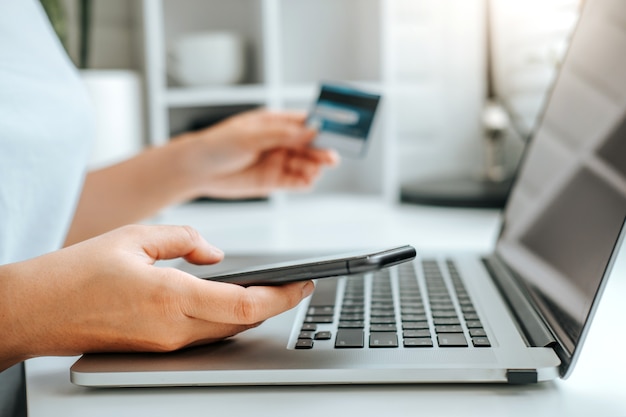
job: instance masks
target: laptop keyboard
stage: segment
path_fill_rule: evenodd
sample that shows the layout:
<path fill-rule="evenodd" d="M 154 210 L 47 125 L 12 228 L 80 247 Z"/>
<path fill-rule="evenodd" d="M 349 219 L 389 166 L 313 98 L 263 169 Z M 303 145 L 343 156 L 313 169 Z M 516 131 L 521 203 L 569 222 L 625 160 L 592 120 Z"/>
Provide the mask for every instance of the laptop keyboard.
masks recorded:
<path fill-rule="evenodd" d="M 370 274 L 368 279 L 362 276 L 344 277 L 346 284 L 339 300 L 337 296 L 339 279 L 320 279 L 310 302 L 295 345 L 295 349 L 313 349 L 318 347 L 342 349 L 383 348 L 483 348 L 491 345 L 478 314 L 453 262 L 449 259 L 442 263 L 450 280 L 447 284 L 438 260 L 428 259 L 420 263 L 410 262 Z M 423 274 L 416 274 L 415 265 L 420 265 Z"/>

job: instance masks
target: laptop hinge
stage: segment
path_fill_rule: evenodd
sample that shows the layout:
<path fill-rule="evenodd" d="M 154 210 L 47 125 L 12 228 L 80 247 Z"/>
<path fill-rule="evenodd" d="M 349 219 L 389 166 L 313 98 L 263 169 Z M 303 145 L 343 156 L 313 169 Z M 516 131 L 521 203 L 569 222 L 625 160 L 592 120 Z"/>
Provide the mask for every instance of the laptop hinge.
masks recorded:
<path fill-rule="evenodd" d="M 508 369 L 506 373 L 507 383 L 512 385 L 535 384 L 538 382 L 538 374 L 536 370 L 532 369 Z"/>
<path fill-rule="evenodd" d="M 531 299 L 526 290 L 519 286 L 511 272 L 494 255 L 483 259 L 484 263 L 492 278 L 503 295 L 515 317 L 518 326 L 525 337 L 529 346 L 536 347 L 546 347 L 555 345 L 557 341 L 540 315 L 529 300 Z"/>

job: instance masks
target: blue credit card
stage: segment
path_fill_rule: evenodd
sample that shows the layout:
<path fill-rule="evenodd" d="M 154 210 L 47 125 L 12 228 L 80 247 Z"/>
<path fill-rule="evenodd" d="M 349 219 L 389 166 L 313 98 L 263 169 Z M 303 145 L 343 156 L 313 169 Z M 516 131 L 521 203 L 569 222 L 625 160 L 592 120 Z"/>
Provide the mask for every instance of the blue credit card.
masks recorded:
<path fill-rule="evenodd" d="M 343 156 L 358 157 L 365 155 L 367 142 L 381 96 L 363 91 L 351 87 L 323 84 L 317 101 L 310 113 L 307 120 L 308 126 L 317 129 L 319 133 L 313 143 L 314 147 L 334 149 Z"/>

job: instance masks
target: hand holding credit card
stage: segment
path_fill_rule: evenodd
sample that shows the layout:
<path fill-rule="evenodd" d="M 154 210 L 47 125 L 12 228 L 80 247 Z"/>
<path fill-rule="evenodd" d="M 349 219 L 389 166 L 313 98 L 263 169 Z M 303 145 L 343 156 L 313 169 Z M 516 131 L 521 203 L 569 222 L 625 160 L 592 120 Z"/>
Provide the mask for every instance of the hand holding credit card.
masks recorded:
<path fill-rule="evenodd" d="M 365 155 L 367 141 L 380 99 L 380 95 L 365 92 L 351 87 L 327 84 L 322 84 L 319 96 L 307 119 L 307 125 L 319 131 L 318 135 L 313 142 L 314 147 L 334 149 L 343 156 L 358 157 Z"/>

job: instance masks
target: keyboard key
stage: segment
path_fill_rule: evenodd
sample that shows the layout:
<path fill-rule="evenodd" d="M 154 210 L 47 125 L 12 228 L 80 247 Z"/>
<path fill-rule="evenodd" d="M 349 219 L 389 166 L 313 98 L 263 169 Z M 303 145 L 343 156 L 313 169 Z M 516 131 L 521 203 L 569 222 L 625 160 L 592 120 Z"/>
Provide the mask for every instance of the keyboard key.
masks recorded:
<path fill-rule="evenodd" d="M 309 331 L 301 331 L 298 337 L 298 339 L 313 339 L 314 333 L 315 332 Z"/>
<path fill-rule="evenodd" d="M 433 310 L 432 313 L 433 318 L 454 318 L 458 317 L 456 311 L 452 310 L 448 311 L 442 310 Z"/>
<path fill-rule="evenodd" d="M 309 307 L 307 314 L 312 316 L 317 315 L 334 315 L 334 307 L 330 306 L 325 306 L 321 307 Z"/>
<path fill-rule="evenodd" d="M 375 332 L 370 334 L 369 345 L 370 348 L 393 348 L 398 347 L 398 342 L 397 335 L 394 333 L 383 332 L 381 333 Z"/>
<path fill-rule="evenodd" d="M 366 309 L 362 306 L 345 306 L 341 308 L 341 313 L 356 314 L 364 314 L 365 310 Z"/>
<path fill-rule="evenodd" d="M 431 303 L 430 308 L 432 309 L 430 310 L 449 311 L 454 311 L 455 309 L 453 304 L 451 303 Z"/>
<path fill-rule="evenodd" d="M 401 308 L 402 315 L 403 314 L 409 315 L 414 314 L 421 315 L 425 314 L 425 310 L 422 308 Z"/>
<path fill-rule="evenodd" d="M 463 328 L 459 325 L 451 325 L 447 326 L 443 325 L 445 326 L 435 326 L 435 329 L 436 333 L 463 333 Z"/>
<path fill-rule="evenodd" d="M 393 309 L 383 310 L 377 309 L 371 311 L 370 314 L 371 317 L 395 317 L 395 313 Z"/>
<path fill-rule="evenodd" d="M 373 317 L 369 320 L 371 324 L 395 324 L 396 322 L 395 317 Z"/>
<path fill-rule="evenodd" d="M 379 311 L 383 311 L 394 310 L 394 307 L 393 302 L 386 303 L 376 302 L 372 302 L 371 307 L 372 311 L 378 310 Z"/>
<path fill-rule="evenodd" d="M 460 325 L 460 322 L 458 318 L 436 318 L 435 320 L 434 318 L 434 323 L 436 326 L 447 325 Z"/>
<path fill-rule="evenodd" d="M 362 330 L 354 329 L 340 329 L 337 333 L 335 341 L 335 348 L 364 348 L 364 334 Z"/>
<path fill-rule="evenodd" d="M 468 328 L 481 328 L 483 327 L 480 321 L 478 320 L 469 320 L 471 321 L 467 321 L 466 324 Z"/>
<path fill-rule="evenodd" d="M 397 328 L 395 324 L 372 324 L 370 327 L 370 332 L 396 332 Z"/>
<path fill-rule="evenodd" d="M 316 331 L 317 329 L 317 325 L 314 323 L 304 323 L 302 326 L 301 331 Z"/>
<path fill-rule="evenodd" d="M 476 314 L 476 310 L 475 310 L 473 305 L 469 306 L 461 306 L 461 310 L 463 313 L 464 314 Z"/>
<path fill-rule="evenodd" d="M 361 300 L 344 300 L 342 303 L 342 309 L 348 307 L 358 307 L 363 308 L 364 306 L 364 302 Z"/>
<path fill-rule="evenodd" d="M 295 346 L 296 349 L 309 349 L 313 348 L 313 340 L 309 339 L 298 339 Z"/>
<path fill-rule="evenodd" d="M 461 333 L 444 333 L 437 336 L 438 344 L 441 347 L 467 347 L 468 345 L 464 335 Z"/>
<path fill-rule="evenodd" d="M 403 322 L 402 325 L 402 329 L 405 330 L 416 330 L 429 329 L 429 324 L 426 322 Z"/>
<path fill-rule="evenodd" d="M 433 343 L 431 339 L 429 338 L 404 338 L 403 343 L 404 347 L 408 348 L 427 347 L 433 347 Z"/>
<path fill-rule="evenodd" d="M 342 321 L 363 321 L 364 319 L 364 315 L 362 314 L 343 314 L 343 312 L 340 316 L 339 320 Z"/>
<path fill-rule="evenodd" d="M 338 328 L 347 328 L 345 329 L 351 328 L 353 329 L 364 328 L 365 324 L 363 321 L 347 321 L 343 322 L 344 321 L 340 322 L 339 321 Z"/>
<path fill-rule="evenodd" d="M 486 335 L 486 333 L 484 329 L 480 328 L 471 328 L 473 329 L 469 329 L 470 336 L 473 337 L 485 337 Z"/>
<path fill-rule="evenodd" d="M 491 345 L 487 337 L 475 337 L 471 339 L 474 347 L 491 347 Z"/>
<path fill-rule="evenodd" d="M 328 324 L 333 322 L 333 316 L 306 316 L 305 319 L 305 323 L 313 323 L 324 324 Z"/>
<path fill-rule="evenodd" d="M 424 337 L 430 338 L 431 336 L 430 331 L 427 329 L 424 329 L 420 330 L 407 330 L 403 331 L 403 338 L 426 338 Z"/>
<path fill-rule="evenodd" d="M 313 294 L 309 305 L 312 307 L 325 306 L 329 306 L 334 307 L 336 300 L 337 283 L 337 279 L 333 278 L 330 278 L 317 281 L 315 290 Z"/>
<path fill-rule="evenodd" d="M 478 320 L 479 318 L 477 314 L 475 313 L 465 313 L 464 316 L 465 320 Z"/>
<path fill-rule="evenodd" d="M 329 331 L 319 331 L 321 332 L 317 332 L 314 337 L 315 340 L 330 340 L 332 337 L 332 333 Z"/>
<path fill-rule="evenodd" d="M 420 322 L 427 321 L 427 319 L 426 315 L 410 315 L 404 314 L 402 315 L 401 316 L 401 321 L 404 322 Z"/>

